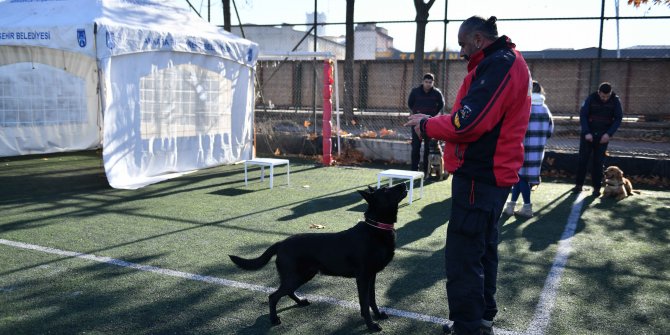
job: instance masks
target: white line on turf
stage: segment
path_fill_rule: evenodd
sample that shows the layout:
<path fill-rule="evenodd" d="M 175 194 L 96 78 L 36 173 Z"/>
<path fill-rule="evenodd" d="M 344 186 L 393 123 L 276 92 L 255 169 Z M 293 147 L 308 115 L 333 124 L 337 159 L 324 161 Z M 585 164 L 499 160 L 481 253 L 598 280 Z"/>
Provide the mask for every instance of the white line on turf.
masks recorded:
<path fill-rule="evenodd" d="M 57 249 L 3 239 L 0 239 L 0 244 L 25 249 L 37 251 L 68 257 L 73 257 L 101 263 L 105 263 L 118 266 L 165 275 L 215 284 L 225 286 L 266 293 L 268 294 L 274 292 L 276 288 L 273 288 L 214 277 L 194 274 L 185 272 L 138 264 L 112 258 Z M 396 309 L 379 307 L 388 314 L 405 318 L 440 324 L 445 324 L 448 320 L 442 318 Z M 329 297 L 309 294 L 304 296 L 308 299 L 314 302 L 321 302 L 339 306 L 358 310 L 359 306 L 357 302 L 344 301 Z"/>
<path fill-rule="evenodd" d="M 557 252 L 542 291 L 532 320 L 528 328 L 524 333 L 530 335 L 543 335 L 548 326 L 559 286 L 562 273 L 565 268 L 569 255 L 572 249 L 571 243 L 578 223 L 586 194 L 581 192 L 574 202 L 564 230 L 559 242 Z"/>

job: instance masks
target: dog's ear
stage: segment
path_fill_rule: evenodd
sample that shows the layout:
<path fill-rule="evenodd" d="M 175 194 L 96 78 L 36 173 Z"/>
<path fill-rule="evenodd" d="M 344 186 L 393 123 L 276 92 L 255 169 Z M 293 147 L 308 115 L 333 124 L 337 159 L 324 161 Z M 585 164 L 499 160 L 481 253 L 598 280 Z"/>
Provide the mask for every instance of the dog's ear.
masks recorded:
<path fill-rule="evenodd" d="M 374 193 L 374 189 L 373 189 L 369 186 L 368 185 L 368 190 L 359 190 L 358 193 L 367 201 L 365 202 L 369 202 L 373 193 Z"/>
<path fill-rule="evenodd" d="M 360 191 L 359 189 L 358 193 L 367 201 L 365 202 L 369 202 L 370 193 L 364 192 L 366 191 Z"/>
<path fill-rule="evenodd" d="M 369 185 L 368 186 L 368 193 L 374 193 L 375 191 L 375 189 Z"/>
<path fill-rule="evenodd" d="M 623 178 L 623 170 L 619 169 L 619 167 L 617 166 L 612 166 L 612 170 L 617 178 Z"/>

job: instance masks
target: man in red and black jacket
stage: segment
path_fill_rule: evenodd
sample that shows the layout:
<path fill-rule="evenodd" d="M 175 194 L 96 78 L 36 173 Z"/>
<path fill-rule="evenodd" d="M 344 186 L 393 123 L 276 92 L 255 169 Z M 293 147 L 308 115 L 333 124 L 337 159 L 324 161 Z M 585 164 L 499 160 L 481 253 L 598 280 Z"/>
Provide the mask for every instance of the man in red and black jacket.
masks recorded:
<path fill-rule="evenodd" d="M 429 118 L 424 115 L 412 115 L 406 125 L 411 125 L 420 136 L 446 141 L 444 153 L 445 167 L 453 176 L 452 185 L 452 208 L 447 230 L 446 257 L 447 292 L 449 307 L 449 319 L 454 321 L 453 325 L 444 327 L 445 334 L 454 331 L 458 334 L 492 334 L 492 322 L 498 310 L 495 299 L 498 258 L 498 220 L 511 187 L 518 181 L 518 172 L 523 163 L 524 155 L 523 143 L 530 116 L 532 83 L 526 62 L 507 36 L 498 37 L 496 18 L 492 17 L 487 20 L 481 17 L 473 16 L 462 23 L 458 35 L 461 56 L 469 61 L 468 72 L 461 86 L 450 114 Z"/>

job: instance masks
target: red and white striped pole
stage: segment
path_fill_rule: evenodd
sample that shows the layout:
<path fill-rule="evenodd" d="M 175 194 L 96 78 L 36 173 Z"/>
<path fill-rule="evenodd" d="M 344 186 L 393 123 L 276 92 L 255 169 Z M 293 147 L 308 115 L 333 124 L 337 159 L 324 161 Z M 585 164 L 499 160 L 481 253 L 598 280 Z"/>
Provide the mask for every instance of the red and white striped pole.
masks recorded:
<path fill-rule="evenodd" d="M 325 59 L 323 72 L 324 76 L 323 95 L 323 105 L 322 128 L 322 149 L 323 153 L 322 162 L 324 166 L 330 166 L 332 162 L 332 149 L 331 130 L 332 96 L 332 86 L 334 82 L 333 73 L 333 63 L 331 59 Z"/>

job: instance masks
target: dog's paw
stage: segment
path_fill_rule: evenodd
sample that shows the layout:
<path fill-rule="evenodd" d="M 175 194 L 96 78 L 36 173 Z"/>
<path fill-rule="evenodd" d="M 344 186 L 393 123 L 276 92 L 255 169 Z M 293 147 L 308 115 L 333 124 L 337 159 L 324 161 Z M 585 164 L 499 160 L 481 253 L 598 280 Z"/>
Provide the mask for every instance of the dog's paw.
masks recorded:
<path fill-rule="evenodd" d="M 311 304 L 307 299 L 302 299 L 298 301 L 297 304 L 299 307 L 303 307 L 308 306 Z"/>
<path fill-rule="evenodd" d="M 379 320 L 383 320 L 388 319 L 388 316 L 385 312 L 381 311 L 379 313 L 375 313 L 375 318 Z"/>
<path fill-rule="evenodd" d="M 379 332 L 383 329 L 377 323 L 371 322 L 372 323 L 368 324 L 368 330 L 372 332 Z"/>
<path fill-rule="evenodd" d="M 273 326 L 280 325 L 281 323 L 281 321 L 279 317 L 277 316 L 275 317 L 271 317 L 270 320 L 271 318 L 271 323 Z"/>

